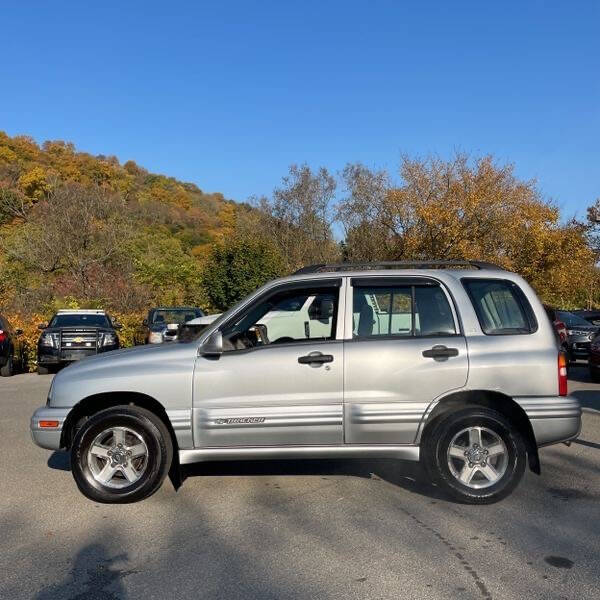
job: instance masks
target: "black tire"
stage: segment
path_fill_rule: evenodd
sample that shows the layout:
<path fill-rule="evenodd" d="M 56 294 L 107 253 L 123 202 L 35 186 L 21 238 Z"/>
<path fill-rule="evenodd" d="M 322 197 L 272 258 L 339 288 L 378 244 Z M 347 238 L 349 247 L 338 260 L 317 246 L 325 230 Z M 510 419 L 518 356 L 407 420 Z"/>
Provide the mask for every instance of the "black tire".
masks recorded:
<path fill-rule="evenodd" d="M 46 375 L 50 373 L 50 367 L 43 366 L 38 364 L 37 367 L 37 371 L 38 375 Z"/>
<path fill-rule="evenodd" d="M 0 368 L 0 376 L 5 377 L 9 377 L 13 375 L 13 357 L 10 353 L 4 366 Z"/>
<path fill-rule="evenodd" d="M 589 370 L 590 379 L 595 383 L 600 383 L 600 372 L 597 368 L 590 366 L 589 367 L 588 366 Z"/>
<path fill-rule="evenodd" d="M 494 410 L 482 407 L 473 407 L 444 415 L 435 425 L 425 432 L 425 438 L 422 445 L 425 466 L 435 483 L 451 496 L 465 503 L 474 504 L 490 504 L 496 502 L 509 495 L 519 483 L 525 471 L 527 456 L 525 444 L 519 431 L 501 414 Z M 494 483 L 486 481 L 483 473 L 478 470 L 479 463 L 472 463 L 476 468 L 473 485 L 486 485 L 487 487 L 475 488 L 460 481 L 451 470 L 451 464 L 457 472 L 461 466 L 467 468 L 467 458 L 450 459 L 449 452 L 450 445 L 457 435 L 470 427 L 482 427 L 491 432 L 503 442 L 506 451 L 503 455 L 488 461 L 501 461 L 505 465 L 503 475 Z M 498 462 L 493 467 L 499 467 Z"/>
<path fill-rule="evenodd" d="M 85 421 L 76 433 L 71 448 L 71 462 L 72 474 L 79 489 L 85 496 L 94 501 L 104 503 L 132 503 L 148 497 L 158 490 L 169 471 L 173 455 L 173 446 L 171 436 L 164 422 L 153 413 L 140 407 L 125 405 L 103 410 Z M 112 427 L 125 427 L 140 436 L 148 449 L 145 469 L 138 480 L 124 487 L 115 489 L 102 484 L 95 478 L 88 460 L 88 451 L 95 438 Z"/>

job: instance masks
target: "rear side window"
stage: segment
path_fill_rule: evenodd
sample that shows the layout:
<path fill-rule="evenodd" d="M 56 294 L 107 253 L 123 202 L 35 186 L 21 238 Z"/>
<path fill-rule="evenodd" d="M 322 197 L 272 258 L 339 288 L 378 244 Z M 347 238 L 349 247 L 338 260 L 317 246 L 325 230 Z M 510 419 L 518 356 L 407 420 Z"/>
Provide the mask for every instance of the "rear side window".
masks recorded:
<path fill-rule="evenodd" d="M 537 323 L 529 302 L 520 288 L 513 282 L 507 280 L 487 279 L 463 279 L 462 282 L 470 297 L 483 332 L 487 335 L 529 334 L 537 330 Z"/>
<path fill-rule="evenodd" d="M 438 285 L 393 285 L 389 286 L 377 285 L 358 285 L 353 282 L 353 338 L 364 338 L 388 336 L 400 337 L 443 336 L 456 334 L 453 315 L 445 294 Z"/>

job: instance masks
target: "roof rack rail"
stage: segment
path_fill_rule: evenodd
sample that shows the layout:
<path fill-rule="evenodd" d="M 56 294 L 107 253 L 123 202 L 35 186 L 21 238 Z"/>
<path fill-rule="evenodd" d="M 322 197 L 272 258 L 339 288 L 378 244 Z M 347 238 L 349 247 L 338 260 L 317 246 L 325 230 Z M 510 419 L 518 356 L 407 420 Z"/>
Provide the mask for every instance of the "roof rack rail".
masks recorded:
<path fill-rule="evenodd" d="M 431 261 L 399 261 L 365 262 L 355 263 L 349 262 L 333 264 L 315 264 L 304 267 L 296 271 L 294 275 L 324 272 L 335 271 L 363 270 L 384 269 L 425 269 L 468 268 L 499 270 L 504 270 L 499 266 L 489 262 L 465 260 L 433 260 Z"/>

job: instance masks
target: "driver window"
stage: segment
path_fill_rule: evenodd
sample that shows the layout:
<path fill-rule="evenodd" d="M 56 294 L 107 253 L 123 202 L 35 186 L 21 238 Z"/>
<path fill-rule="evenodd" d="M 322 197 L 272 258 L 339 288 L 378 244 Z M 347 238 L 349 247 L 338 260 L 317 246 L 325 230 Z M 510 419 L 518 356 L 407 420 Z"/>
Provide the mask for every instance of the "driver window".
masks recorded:
<path fill-rule="evenodd" d="M 228 325 L 222 330 L 224 351 L 241 350 L 267 345 L 297 343 L 308 341 L 323 341 L 335 339 L 335 332 L 339 291 L 337 287 L 283 290 L 261 300 L 252 306 L 232 324 Z"/>

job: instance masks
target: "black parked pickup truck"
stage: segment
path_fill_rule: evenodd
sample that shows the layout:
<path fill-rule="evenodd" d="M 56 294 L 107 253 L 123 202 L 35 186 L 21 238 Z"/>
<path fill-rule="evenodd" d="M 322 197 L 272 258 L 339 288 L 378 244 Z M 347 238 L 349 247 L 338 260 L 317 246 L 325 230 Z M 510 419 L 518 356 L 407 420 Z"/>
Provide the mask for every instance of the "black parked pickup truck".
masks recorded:
<path fill-rule="evenodd" d="M 116 330 L 122 327 L 117 323 L 113 322 L 104 310 L 60 310 L 53 317 L 48 324 L 40 324 L 39 328 L 43 330 L 38 342 L 38 363 L 37 370 L 38 374 L 46 374 L 61 365 L 67 364 L 95 354 L 102 353 L 119 348 L 119 340 Z"/>

